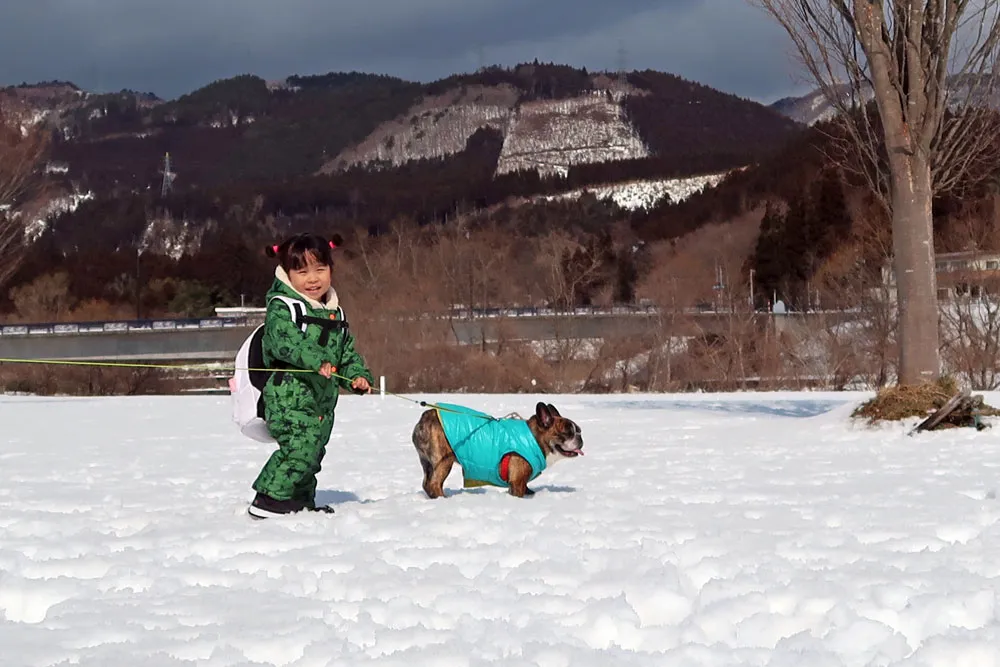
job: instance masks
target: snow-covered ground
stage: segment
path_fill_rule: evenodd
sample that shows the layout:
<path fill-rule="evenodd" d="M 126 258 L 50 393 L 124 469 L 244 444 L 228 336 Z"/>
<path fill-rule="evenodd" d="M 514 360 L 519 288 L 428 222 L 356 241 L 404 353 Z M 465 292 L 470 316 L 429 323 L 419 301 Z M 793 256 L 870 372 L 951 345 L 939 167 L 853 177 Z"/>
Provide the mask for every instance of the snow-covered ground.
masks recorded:
<path fill-rule="evenodd" d="M 419 491 L 420 469 L 408 435 L 422 408 L 393 397 L 344 397 L 320 480 L 320 500 L 334 503 L 338 513 L 253 522 L 244 514 L 250 483 L 271 450 L 239 436 L 229 421 L 228 397 L 0 398 L 0 657 L 3 667 L 66 665 L 173 666 L 316 665 L 769 666 L 1000 665 L 1000 500 L 1000 443 L 995 434 L 964 429 L 908 437 L 904 425 L 872 430 L 846 424 L 846 415 L 866 394 L 819 393 L 546 397 L 582 427 L 588 456 L 558 464 L 535 481 L 536 497 L 519 501 L 497 489 L 461 490 L 457 467 L 446 485 L 451 497 L 431 502 Z M 536 396 L 450 397 L 498 415 L 531 411 Z"/>

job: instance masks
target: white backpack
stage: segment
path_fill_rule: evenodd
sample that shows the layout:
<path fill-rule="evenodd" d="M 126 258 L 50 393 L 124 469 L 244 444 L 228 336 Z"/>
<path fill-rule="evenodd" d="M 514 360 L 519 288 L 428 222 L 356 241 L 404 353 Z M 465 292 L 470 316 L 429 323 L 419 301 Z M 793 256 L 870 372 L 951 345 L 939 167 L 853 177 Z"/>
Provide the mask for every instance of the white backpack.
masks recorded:
<path fill-rule="evenodd" d="M 232 417 L 243 435 L 260 442 L 274 443 L 275 439 L 271 436 L 264 418 L 264 406 L 262 391 L 269 377 L 273 371 L 265 370 L 262 347 L 264 325 L 260 324 L 243 342 L 236 355 L 234 376 L 229 379 L 232 407 Z M 293 321 L 305 332 L 308 323 L 301 320 L 305 313 L 304 305 L 299 301 L 283 296 L 275 296 L 271 298 L 280 300 L 288 306 Z"/>

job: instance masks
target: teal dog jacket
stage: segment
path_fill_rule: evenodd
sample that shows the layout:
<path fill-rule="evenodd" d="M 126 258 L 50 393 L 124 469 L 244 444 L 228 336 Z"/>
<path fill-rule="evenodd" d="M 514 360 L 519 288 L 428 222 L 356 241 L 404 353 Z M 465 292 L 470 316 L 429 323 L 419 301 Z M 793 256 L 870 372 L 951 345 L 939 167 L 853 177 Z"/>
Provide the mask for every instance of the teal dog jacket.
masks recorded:
<path fill-rule="evenodd" d="M 445 434 L 463 471 L 466 481 L 477 481 L 503 487 L 510 486 L 500 473 L 504 457 L 512 453 L 521 456 L 530 464 L 532 471 L 530 479 L 534 479 L 546 468 L 546 459 L 525 420 L 513 418 L 497 419 L 485 413 L 463 406 L 441 403 L 437 412 Z"/>

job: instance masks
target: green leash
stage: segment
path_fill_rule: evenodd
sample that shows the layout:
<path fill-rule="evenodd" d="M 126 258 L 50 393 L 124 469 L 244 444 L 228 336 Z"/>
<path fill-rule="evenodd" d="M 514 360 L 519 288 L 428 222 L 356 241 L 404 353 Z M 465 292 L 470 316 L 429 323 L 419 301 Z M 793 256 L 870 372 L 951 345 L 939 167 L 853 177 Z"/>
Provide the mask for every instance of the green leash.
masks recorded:
<path fill-rule="evenodd" d="M 47 365 L 79 366 L 113 368 L 153 369 L 158 370 L 212 370 L 270 372 L 280 371 L 286 373 L 319 373 L 306 369 L 290 369 L 244 368 L 210 363 L 190 364 L 162 364 L 73 360 L 0 358 L 0 363 L 13 363 Z M 418 400 L 392 392 L 383 390 L 383 393 L 421 406 L 461 414 L 465 414 L 426 401 Z M 331 373 L 331 377 L 350 382 L 354 380 L 336 373 Z M 488 420 L 498 420 L 498 418 L 490 416 Z"/>

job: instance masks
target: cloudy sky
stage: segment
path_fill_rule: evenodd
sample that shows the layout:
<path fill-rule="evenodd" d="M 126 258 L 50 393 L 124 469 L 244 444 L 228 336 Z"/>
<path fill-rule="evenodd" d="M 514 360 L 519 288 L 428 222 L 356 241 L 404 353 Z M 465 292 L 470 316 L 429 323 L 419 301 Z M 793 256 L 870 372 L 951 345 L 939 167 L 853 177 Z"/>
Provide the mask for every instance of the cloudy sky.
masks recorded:
<path fill-rule="evenodd" d="M 764 103 L 809 89 L 794 67 L 788 40 L 765 14 L 741 0 L 160 0 L 0 0 L 0 85 L 58 79 L 69 80 L 89 90 L 107 91 L 129 88 L 172 98 L 218 79 L 249 72 L 273 80 L 289 75 L 355 70 L 391 74 L 423 82 L 477 68 L 481 63 L 509 65 L 536 59 L 602 70 L 616 70 L 623 54 L 626 68 L 668 71 Z"/>

